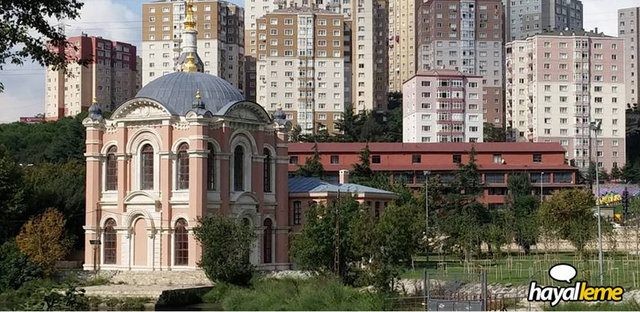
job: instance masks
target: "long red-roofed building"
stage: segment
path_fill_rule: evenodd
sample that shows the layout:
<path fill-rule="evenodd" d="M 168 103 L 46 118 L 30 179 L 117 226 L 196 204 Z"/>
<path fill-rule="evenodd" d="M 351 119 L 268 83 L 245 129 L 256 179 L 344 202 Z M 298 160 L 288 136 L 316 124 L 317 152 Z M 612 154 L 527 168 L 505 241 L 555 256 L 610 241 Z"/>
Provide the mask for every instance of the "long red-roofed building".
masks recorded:
<path fill-rule="evenodd" d="M 425 171 L 429 171 L 431 175 L 439 175 L 443 181 L 451 180 L 459 165 L 469 162 L 470 152 L 475 147 L 476 160 L 484 185 L 483 202 L 492 206 L 504 204 L 507 191 L 507 179 L 509 173 L 524 172 L 529 174 L 532 182 L 532 192 L 539 195 L 542 183 L 543 194 L 547 195 L 558 189 L 577 186 L 579 178 L 578 169 L 567 164 L 565 157 L 565 151 L 559 143 L 501 142 L 492 142 L 488 143 L 369 143 L 371 169 L 375 172 L 389 173 L 391 181 L 405 181 L 409 187 L 416 188 L 424 187 Z M 354 164 L 359 163 L 360 153 L 368 143 L 317 143 L 320 159 L 329 181 L 337 181 L 339 170 L 351 170 Z M 314 143 L 290 143 L 288 147 L 289 159 L 289 172 L 293 174 L 314 152 Z"/>

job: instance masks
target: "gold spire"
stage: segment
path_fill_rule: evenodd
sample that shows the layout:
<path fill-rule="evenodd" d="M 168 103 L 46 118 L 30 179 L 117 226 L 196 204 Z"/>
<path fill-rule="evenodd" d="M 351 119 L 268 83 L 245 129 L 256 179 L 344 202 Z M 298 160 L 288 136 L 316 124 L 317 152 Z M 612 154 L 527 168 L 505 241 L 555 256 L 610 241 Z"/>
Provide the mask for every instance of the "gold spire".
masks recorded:
<path fill-rule="evenodd" d="M 195 99 L 199 101 L 201 98 L 200 90 L 198 88 L 195 95 Z"/>
<path fill-rule="evenodd" d="M 96 97 L 94 96 L 92 100 L 92 104 L 97 104 L 98 102 Z"/>
<path fill-rule="evenodd" d="M 197 66 L 195 62 L 195 57 L 193 51 L 186 56 L 185 64 L 184 62 L 183 67 L 183 71 L 186 72 L 197 72 Z"/>
<path fill-rule="evenodd" d="M 193 5 L 192 0 L 186 0 L 185 3 L 185 20 L 184 22 L 185 30 L 195 30 L 196 23 L 193 12 Z"/>

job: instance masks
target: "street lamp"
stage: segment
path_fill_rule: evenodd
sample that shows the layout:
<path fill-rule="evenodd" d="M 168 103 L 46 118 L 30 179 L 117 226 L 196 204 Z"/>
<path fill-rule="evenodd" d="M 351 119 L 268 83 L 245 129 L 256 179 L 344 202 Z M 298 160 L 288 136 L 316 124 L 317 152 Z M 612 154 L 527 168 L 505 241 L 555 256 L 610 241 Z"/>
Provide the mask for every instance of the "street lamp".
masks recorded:
<path fill-rule="evenodd" d="M 603 257 L 602 240 L 601 217 L 601 213 L 600 204 L 598 200 L 599 194 L 599 181 L 598 158 L 598 133 L 601 129 L 601 121 L 599 122 L 591 122 L 589 126 L 590 130 L 594 130 L 595 135 L 596 147 L 595 177 L 596 197 L 596 207 L 598 219 L 597 218 L 598 240 L 598 255 L 599 273 L 599 277 L 600 285 L 603 285 Z"/>
<path fill-rule="evenodd" d="M 543 178 L 544 172 L 543 170 L 540 174 L 540 202 L 542 205 L 543 199 Z"/>
<path fill-rule="evenodd" d="M 428 245 L 428 231 L 429 219 L 428 221 L 429 215 L 429 208 L 428 191 L 428 187 L 429 177 L 430 171 L 424 171 L 425 179 L 425 246 L 428 248 L 425 248 L 427 266 L 429 257 L 428 259 L 429 254 Z"/>

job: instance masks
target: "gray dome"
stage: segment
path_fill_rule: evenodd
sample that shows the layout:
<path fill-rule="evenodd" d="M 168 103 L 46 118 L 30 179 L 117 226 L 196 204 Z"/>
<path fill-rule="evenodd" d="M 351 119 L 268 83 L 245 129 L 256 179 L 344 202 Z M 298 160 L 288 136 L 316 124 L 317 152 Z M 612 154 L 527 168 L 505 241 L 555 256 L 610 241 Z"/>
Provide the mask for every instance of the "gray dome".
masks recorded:
<path fill-rule="evenodd" d="M 205 104 L 205 108 L 214 114 L 227 104 L 231 102 L 241 101 L 245 99 L 240 91 L 222 78 L 213 75 L 197 72 L 174 72 L 160 77 L 150 82 L 137 93 L 136 98 L 147 98 L 155 100 L 159 102 L 173 114 L 180 115 L 185 115 L 188 111 L 192 109 L 195 94 L 199 89 L 201 96 L 201 100 Z"/>

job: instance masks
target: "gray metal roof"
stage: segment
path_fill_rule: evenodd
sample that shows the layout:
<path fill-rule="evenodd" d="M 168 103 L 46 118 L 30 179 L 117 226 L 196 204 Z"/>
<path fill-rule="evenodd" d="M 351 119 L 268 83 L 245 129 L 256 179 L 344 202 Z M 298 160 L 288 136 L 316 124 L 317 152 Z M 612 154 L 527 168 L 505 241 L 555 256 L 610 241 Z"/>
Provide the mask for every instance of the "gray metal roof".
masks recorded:
<path fill-rule="evenodd" d="M 395 193 L 379 189 L 357 184 L 350 183 L 340 184 L 332 184 L 317 178 L 307 177 L 290 177 L 288 180 L 289 193 L 304 193 L 308 192 L 313 193 L 322 193 L 326 192 L 333 193 L 367 193 L 374 194 L 395 195 Z"/>
<path fill-rule="evenodd" d="M 196 91 L 199 90 L 206 109 L 215 114 L 223 107 L 230 102 L 244 101 L 244 97 L 240 91 L 222 78 L 210 74 L 195 72 L 174 72 L 158 78 L 150 82 L 139 91 L 136 96 L 138 98 L 149 98 L 158 101 L 173 114 L 178 115 L 185 115 L 192 107 Z"/>

